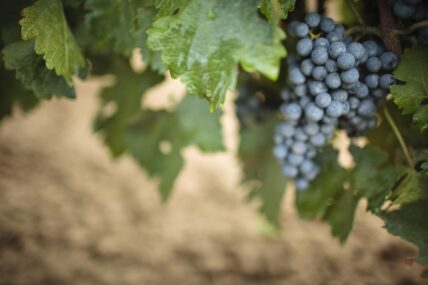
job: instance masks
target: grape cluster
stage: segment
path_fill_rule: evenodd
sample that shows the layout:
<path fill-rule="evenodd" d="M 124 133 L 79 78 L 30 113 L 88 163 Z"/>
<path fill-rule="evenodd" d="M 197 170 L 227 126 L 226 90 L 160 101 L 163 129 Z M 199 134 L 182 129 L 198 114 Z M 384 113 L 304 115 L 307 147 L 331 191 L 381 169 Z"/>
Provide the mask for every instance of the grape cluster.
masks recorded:
<path fill-rule="evenodd" d="M 416 22 L 424 21 L 428 20 L 428 1 L 424 0 L 388 0 L 389 4 L 390 4 L 395 15 L 400 19 L 407 24 L 412 24 Z M 423 27 L 417 30 L 417 34 L 418 42 L 427 46 L 428 42 L 428 27 Z"/>
<path fill-rule="evenodd" d="M 390 85 L 394 82 L 394 78 L 388 72 L 392 71 L 398 64 L 398 59 L 396 55 L 384 50 L 382 46 L 371 40 L 362 43 L 356 42 L 345 36 L 345 28 L 341 25 L 337 24 L 330 18 L 322 16 L 316 13 L 310 13 L 305 16 L 305 22 L 293 21 L 289 26 L 289 35 L 297 37 L 296 50 L 297 55 L 289 56 L 287 82 L 287 88 L 283 89 L 282 96 L 284 102 L 280 108 L 284 121 L 279 124 L 274 137 L 275 145 L 273 152 L 283 165 L 283 171 L 286 176 L 296 179 L 296 189 L 305 190 L 320 171 L 314 160 L 318 149 L 326 145 L 333 135 L 336 128 L 342 128 L 351 136 L 361 135 L 376 125 L 376 116 L 377 106 L 382 103 Z"/>

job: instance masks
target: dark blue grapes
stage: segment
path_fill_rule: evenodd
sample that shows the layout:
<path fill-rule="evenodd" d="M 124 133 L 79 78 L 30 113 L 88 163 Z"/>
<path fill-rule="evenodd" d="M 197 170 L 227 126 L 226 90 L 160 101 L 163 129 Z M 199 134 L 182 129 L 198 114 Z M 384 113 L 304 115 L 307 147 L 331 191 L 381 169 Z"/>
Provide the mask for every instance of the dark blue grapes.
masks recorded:
<path fill-rule="evenodd" d="M 297 56 L 290 56 L 287 78 L 287 87 L 282 91 L 284 102 L 280 108 L 283 120 L 277 127 L 275 134 L 275 141 L 274 154 L 283 166 L 283 173 L 288 177 L 295 179 L 295 185 L 298 190 L 304 190 L 308 188 L 311 181 L 316 178 L 320 170 L 315 159 L 318 150 L 326 145 L 334 134 L 335 129 L 340 128 L 345 130 L 351 136 L 361 135 L 376 126 L 376 113 L 378 106 L 382 103 L 390 85 L 395 83 L 391 73 L 398 63 L 398 58 L 392 53 L 384 50 L 382 46 L 372 39 L 362 43 L 354 42 L 350 38 L 345 39 L 343 26 L 337 24 L 330 18 L 321 16 L 316 13 L 310 13 L 305 16 L 304 22 L 293 21 L 289 26 L 289 31 L 291 35 L 299 38 L 296 45 Z M 318 35 L 314 40 L 313 35 Z"/>

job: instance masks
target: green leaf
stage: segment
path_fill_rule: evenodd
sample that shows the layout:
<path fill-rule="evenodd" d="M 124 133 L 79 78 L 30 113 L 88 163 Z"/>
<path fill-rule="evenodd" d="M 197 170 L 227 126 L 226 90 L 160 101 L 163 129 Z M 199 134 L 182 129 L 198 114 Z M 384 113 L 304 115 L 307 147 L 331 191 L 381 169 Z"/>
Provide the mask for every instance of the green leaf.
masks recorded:
<path fill-rule="evenodd" d="M 64 77 L 70 86 L 72 83 L 72 75 L 76 74 L 80 68 L 85 67 L 85 61 L 76 42 L 70 30 L 66 21 L 61 1 L 57 0 L 38 0 L 31 6 L 22 10 L 23 18 L 20 22 L 22 29 L 22 38 L 25 40 L 35 39 L 35 50 L 37 54 L 42 55 L 46 63 L 47 69 L 55 69 L 56 74 Z"/>
<path fill-rule="evenodd" d="M 353 194 L 352 190 L 347 190 L 340 193 L 339 197 L 336 197 L 332 204 L 328 207 L 324 217 L 323 218 L 331 227 L 331 231 L 334 236 L 338 237 L 341 243 L 344 243 L 352 230 L 356 207 L 357 207 L 360 197 Z"/>
<path fill-rule="evenodd" d="M 112 51 L 125 56 L 130 56 L 134 48 L 138 46 L 137 31 L 138 27 L 136 18 L 138 9 L 146 1 L 132 0 L 86 0 L 85 7 L 88 12 L 85 16 L 85 21 L 87 29 L 87 43 L 92 51 L 104 54 L 108 54 Z"/>
<path fill-rule="evenodd" d="M 205 152 L 216 152 L 225 150 L 221 130 L 220 118 L 222 114 L 219 110 L 211 114 L 207 114 L 207 103 L 199 98 L 194 96 L 186 96 L 177 107 L 177 116 L 179 117 L 181 130 L 182 130 L 183 140 L 185 144 L 194 144 L 201 150 Z"/>
<path fill-rule="evenodd" d="M 261 0 L 259 4 L 260 5 L 260 9 L 264 15 L 268 18 L 269 21 L 273 23 L 277 23 L 280 19 L 286 19 L 288 15 L 288 13 L 293 11 L 294 9 L 295 4 L 296 0 Z"/>
<path fill-rule="evenodd" d="M 16 78 L 22 83 L 23 87 L 29 90 L 32 90 L 37 97 L 45 99 L 49 99 L 53 96 L 61 97 L 74 98 L 75 94 L 74 89 L 68 85 L 64 78 L 56 75 L 54 71 L 47 69 L 41 56 L 36 55 L 34 51 L 34 42 L 18 42 L 6 46 L 3 50 L 3 58 L 7 69 L 15 71 Z"/>
<path fill-rule="evenodd" d="M 143 94 L 149 89 L 163 80 L 163 76 L 148 69 L 142 74 L 134 72 L 131 68 L 126 60 L 116 60 L 113 72 L 116 79 L 114 85 L 104 88 L 100 96 L 103 103 L 95 121 L 95 130 L 101 133 L 107 146 L 108 146 L 113 156 L 117 157 L 123 153 L 126 149 L 126 145 L 124 140 L 125 130 L 126 126 L 133 117 L 141 112 L 142 100 Z M 109 108 L 114 108 L 114 113 L 108 112 Z"/>
<path fill-rule="evenodd" d="M 151 50 L 147 45 L 147 41 L 148 37 L 147 30 L 152 27 L 153 20 L 157 12 L 155 8 L 145 7 L 138 10 L 138 15 L 139 27 L 137 33 L 139 37 L 139 42 L 138 46 L 140 47 L 142 56 L 143 56 L 143 61 L 147 64 L 154 70 L 158 71 L 160 73 L 165 73 L 166 67 L 163 63 L 161 59 L 161 55 L 159 51 L 156 52 Z"/>
<path fill-rule="evenodd" d="M 204 151 L 219 151 L 224 149 L 222 141 L 221 128 L 219 121 L 220 113 L 213 114 L 201 113 L 206 110 L 206 106 L 201 106 L 201 99 L 191 96 L 187 96 L 177 105 L 177 110 L 173 112 L 161 111 L 153 111 L 147 110 L 140 113 L 139 117 L 125 129 L 125 140 L 127 148 L 132 155 L 139 163 L 150 175 L 159 177 L 160 181 L 159 191 L 164 201 L 169 197 L 175 181 L 184 163 L 181 153 L 182 149 L 191 144 L 195 144 Z"/>
<path fill-rule="evenodd" d="M 173 77 L 179 77 L 187 85 L 188 93 L 206 97 L 210 101 L 212 110 L 220 103 L 224 101 L 226 91 L 235 87 L 237 73 L 236 64 L 240 63 L 246 70 L 251 71 L 257 70 L 272 79 L 276 79 L 279 72 L 280 58 L 286 55 L 281 42 L 285 35 L 279 28 L 264 21 L 257 16 L 257 0 L 220 1 L 208 0 L 190 0 L 188 5 L 181 9 L 178 14 L 162 17 L 155 21 L 152 28 L 148 31 L 149 36 L 148 44 L 153 50 L 161 52 L 163 61 L 168 67 Z"/>
<path fill-rule="evenodd" d="M 162 17 L 171 15 L 184 7 L 190 0 L 156 0 L 155 3 L 156 3 L 156 7 L 159 11 L 157 17 Z"/>
<path fill-rule="evenodd" d="M 424 47 L 419 46 L 405 50 L 404 54 L 398 67 L 394 72 L 394 77 L 406 83 L 393 85 L 391 88 L 392 95 L 396 104 L 403 109 L 403 114 L 408 114 L 415 113 L 413 119 L 422 132 L 428 128 L 428 108 L 423 101 L 428 99 L 428 55 Z"/>
<path fill-rule="evenodd" d="M 385 227 L 391 234 L 396 235 L 415 244 L 419 249 L 419 255 L 416 260 L 423 264 L 428 264 L 428 200 L 419 200 L 419 201 L 401 206 L 401 208 L 397 210 L 389 212 L 384 212 L 379 215 L 385 222 Z"/>
<path fill-rule="evenodd" d="M 34 108 L 39 102 L 37 98 L 30 92 L 22 88 L 20 83 L 15 78 L 13 72 L 8 71 L 4 69 L 2 65 L 0 65 L 0 87 L 1 85 L 0 94 L 0 119 L 3 119 L 11 115 L 12 115 L 13 107 L 14 105 L 18 105 L 20 109 L 26 112 Z"/>
<path fill-rule="evenodd" d="M 310 184 L 310 188 L 308 190 L 297 192 L 296 201 L 297 209 L 300 217 L 307 219 L 313 219 L 317 217 L 321 217 L 325 215 L 328 206 L 334 197 L 339 196 L 342 191 L 344 191 L 344 184 L 347 178 L 347 172 L 337 162 L 338 152 L 330 147 L 328 147 L 319 152 L 317 159 L 321 171 L 317 178 Z"/>
<path fill-rule="evenodd" d="M 421 199 L 428 199 L 428 174 L 423 172 L 417 172 L 413 169 L 404 169 L 400 176 L 401 178 L 398 185 L 397 184 L 392 194 L 391 199 L 397 204 L 405 204 L 414 202 Z"/>
<path fill-rule="evenodd" d="M 181 137 L 180 130 L 174 123 L 177 119 L 176 114 L 163 111 L 146 111 L 141 114 L 138 120 L 126 129 L 125 137 L 127 146 L 130 152 L 143 168 L 152 176 L 157 175 L 160 180 L 159 190 L 162 198 L 165 202 L 169 196 L 175 181 L 184 163 L 183 158 L 181 154 L 181 150 L 184 146 Z"/>
<path fill-rule="evenodd" d="M 363 148 L 352 145 L 350 151 L 353 157 L 355 163 L 355 167 L 352 174 L 353 176 L 353 184 L 359 195 L 366 197 L 368 201 L 368 209 L 372 211 L 377 211 L 383 204 L 386 196 L 388 195 L 394 184 L 396 176 L 395 170 L 390 166 L 383 166 L 386 162 L 388 157 L 386 153 L 376 147 L 368 145 Z"/>
<path fill-rule="evenodd" d="M 256 198 L 261 200 L 260 212 L 266 217 L 268 221 L 276 225 L 278 224 L 278 218 L 281 210 L 282 200 L 285 189 L 286 179 L 281 170 L 281 166 L 272 154 L 273 140 L 273 136 L 276 120 L 272 117 L 266 119 L 263 123 L 254 123 L 246 127 L 241 129 L 240 134 L 239 157 L 241 161 L 244 175 L 242 183 L 247 184 L 251 187 L 249 198 L 254 199 Z"/>

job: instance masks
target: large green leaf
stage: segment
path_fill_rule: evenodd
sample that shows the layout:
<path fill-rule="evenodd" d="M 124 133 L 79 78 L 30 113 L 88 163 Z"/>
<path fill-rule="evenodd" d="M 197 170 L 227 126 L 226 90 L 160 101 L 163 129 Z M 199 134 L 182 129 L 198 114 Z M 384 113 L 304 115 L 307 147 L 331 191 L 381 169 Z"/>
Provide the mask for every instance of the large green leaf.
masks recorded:
<path fill-rule="evenodd" d="M 125 137 L 128 149 L 132 155 L 139 163 L 151 176 L 155 175 L 159 177 L 160 181 L 159 191 L 163 200 L 166 200 L 169 196 L 175 181 L 184 163 L 181 151 L 184 146 L 179 127 L 175 122 L 177 122 L 177 117 L 175 113 L 171 113 L 164 111 L 146 111 L 141 114 L 138 120 L 127 128 Z"/>
<path fill-rule="evenodd" d="M 137 21 L 137 14 L 138 8 L 142 6 L 145 0 L 87 0 L 84 7 L 89 11 L 85 16 L 85 21 L 87 29 L 87 43 L 94 52 L 108 54 L 112 51 L 126 56 L 130 56 L 134 48 L 138 46 Z"/>
<path fill-rule="evenodd" d="M 27 90 L 32 90 L 37 97 L 47 99 L 53 96 L 62 97 L 74 98 L 75 94 L 74 89 L 68 85 L 64 78 L 56 75 L 54 71 L 47 69 L 41 56 L 36 55 L 34 51 L 34 42 L 18 42 L 6 46 L 3 50 L 3 57 L 6 69 L 15 70 L 16 77 Z"/>
<path fill-rule="evenodd" d="M 394 77 L 406 83 L 393 85 L 391 88 L 392 95 L 396 104 L 403 109 L 404 114 L 409 114 L 413 113 L 413 119 L 421 131 L 428 129 L 428 107 L 425 102 L 428 98 L 428 54 L 425 47 L 418 46 L 406 50 L 397 69 L 394 72 Z"/>
<path fill-rule="evenodd" d="M 72 83 L 72 75 L 76 74 L 80 68 L 85 67 L 85 61 L 75 40 L 68 26 L 64 13 L 62 5 L 60 0 L 38 0 L 31 6 L 22 10 L 23 18 L 20 22 L 22 29 L 22 38 L 25 40 L 35 39 L 35 50 L 37 54 L 42 55 L 46 62 L 47 69 L 54 69 L 57 75 L 63 76 L 70 86 Z"/>
<path fill-rule="evenodd" d="M 265 14 L 269 21 L 273 23 L 277 23 L 280 19 L 286 19 L 288 15 L 288 13 L 294 10 L 294 8 L 296 0 L 260 0 L 260 10 L 261 10 L 263 14 Z"/>
<path fill-rule="evenodd" d="M 150 88 L 159 83 L 163 80 L 163 76 L 148 69 L 143 73 L 135 73 L 131 68 L 127 60 L 116 60 L 114 66 L 115 84 L 109 87 L 104 88 L 100 96 L 103 103 L 95 121 L 95 130 L 100 132 L 103 136 L 106 144 L 109 148 L 113 156 L 120 156 L 126 149 L 124 138 L 125 129 L 130 120 L 136 115 L 140 113 L 142 104 L 141 100 L 144 93 Z M 109 108 L 114 108 L 114 113 L 108 112 Z"/>
<path fill-rule="evenodd" d="M 14 105 L 18 105 L 22 111 L 28 111 L 37 106 L 38 100 L 31 92 L 26 90 L 22 88 L 20 82 L 15 79 L 13 72 L 8 71 L 4 69 L 2 65 L 0 65 L 0 87 L 1 85 L 0 94 L 0 120 L 8 116 L 12 115 Z"/>
<path fill-rule="evenodd" d="M 125 129 L 125 138 L 126 146 L 131 154 L 150 175 L 159 177 L 160 181 L 159 191 L 164 201 L 169 197 L 175 181 L 184 163 L 181 153 L 182 149 L 189 145 L 194 144 L 198 146 L 201 150 L 211 152 L 224 150 L 221 131 L 221 126 L 219 122 L 220 112 L 212 114 L 208 114 L 204 111 L 207 103 L 194 96 L 186 96 L 178 105 L 176 111 L 168 112 L 163 110 L 159 111 L 152 111 L 148 110 L 142 111 L 138 117 Z"/>
<path fill-rule="evenodd" d="M 285 190 L 286 178 L 282 173 L 280 164 L 274 157 L 272 153 L 273 141 L 273 136 L 275 125 L 275 119 L 271 117 L 261 123 L 254 123 L 241 129 L 240 134 L 239 157 L 242 163 L 243 171 L 243 176 L 242 183 L 249 185 L 252 188 L 248 196 L 253 199 L 260 199 L 261 203 L 260 211 L 271 223 L 278 224 L 278 218 L 281 210 L 282 198 Z"/>
<path fill-rule="evenodd" d="M 412 168 L 405 168 L 400 174 L 400 178 L 395 187 L 390 198 L 397 204 L 404 204 L 414 202 L 421 199 L 428 199 L 428 174 L 425 172 L 418 172 Z"/>
<path fill-rule="evenodd" d="M 168 67 L 173 77 L 179 77 L 187 86 L 189 93 L 204 96 L 210 101 L 212 110 L 219 103 L 223 102 L 227 90 L 235 86 L 237 73 L 236 64 L 240 63 L 247 70 L 257 70 L 272 79 L 278 77 L 280 58 L 286 55 L 281 41 L 284 37 L 283 32 L 277 27 L 268 23 L 257 16 L 257 0 L 220 1 L 208 0 L 190 0 L 178 13 L 160 18 L 154 22 L 153 27 L 149 32 L 148 46 L 157 51 L 161 51 L 163 61 Z"/>
<path fill-rule="evenodd" d="M 372 211 L 376 211 L 380 208 L 384 201 L 386 196 L 389 194 L 393 186 L 397 176 L 393 167 L 389 165 L 384 166 L 388 157 L 386 153 L 375 147 L 368 145 L 363 148 L 358 147 L 354 145 L 351 145 L 350 150 L 355 163 L 355 167 L 352 174 L 353 176 L 353 184 L 358 194 L 368 199 L 368 209 Z"/>
<path fill-rule="evenodd" d="M 428 200 L 418 200 L 420 201 L 401 206 L 400 209 L 393 211 L 380 213 L 380 217 L 385 221 L 385 227 L 391 234 L 396 235 L 413 243 L 419 248 L 419 255 L 416 260 L 423 264 L 428 264 Z"/>

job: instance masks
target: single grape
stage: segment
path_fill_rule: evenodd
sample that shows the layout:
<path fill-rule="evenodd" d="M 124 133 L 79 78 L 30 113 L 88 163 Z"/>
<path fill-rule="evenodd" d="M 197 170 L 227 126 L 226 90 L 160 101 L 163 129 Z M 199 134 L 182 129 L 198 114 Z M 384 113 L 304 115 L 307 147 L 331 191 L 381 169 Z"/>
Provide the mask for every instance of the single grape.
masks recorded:
<path fill-rule="evenodd" d="M 293 153 L 300 155 L 302 155 L 306 152 L 307 148 L 307 146 L 304 142 L 300 141 L 297 141 L 292 145 L 292 149 Z"/>
<path fill-rule="evenodd" d="M 289 68 L 288 74 L 288 78 L 291 84 L 297 85 L 305 83 L 306 79 L 306 78 L 304 75 L 297 66 L 293 66 Z"/>
<path fill-rule="evenodd" d="M 302 56 L 304 57 L 309 55 L 311 52 L 313 48 L 313 42 L 310 38 L 306 37 L 302 39 L 301 39 L 297 42 L 296 49 L 297 53 Z"/>
<path fill-rule="evenodd" d="M 326 32 L 324 33 L 328 33 L 332 31 L 333 31 L 336 25 L 333 19 L 332 19 L 328 17 L 323 17 L 321 18 L 320 27 L 321 31 Z"/>
<path fill-rule="evenodd" d="M 351 92 L 355 94 L 357 97 L 362 98 L 367 97 L 369 94 L 369 90 L 366 84 L 365 84 L 361 82 L 359 80 L 351 90 Z"/>
<path fill-rule="evenodd" d="M 336 100 L 332 100 L 331 104 L 326 108 L 326 112 L 328 116 L 335 118 L 337 118 L 341 116 L 343 112 L 343 104 L 340 102 Z"/>
<path fill-rule="evenodd" d="M 309 135 L 309 136 L 316 135 L 314 134 L 318 133 L 319 129 L 319 125 L 316 123 L 309 123 L 305 125 L 304 128 L 305 133 Z"/>
<path fill-rule="evenodd" d="M 286 88 L 285 88 L 281 90 L 281 98 L 285 101 L 287 101 L 291 99 L 292 98 L 292 94 L 290 90 Z"/>
<path fill-rule="evenodd" d="M 304 161 L 304 157 L 303 155 L 299 155 L 297 154 L 291 153 L 288 157 L 287 161 L 292 165 L 294 166 L 298 166 Z"/>
<path fill-rule="evenodd" d="M 295 178 L 298 174 L 298 169 L 294 166 L 286 164 L 287 165 L 284 165 L 282 170 L 283 170 L 284 175 L 288 176 L 286 177 Z"/>
<path fill-rule="evenodd" d="M 299 191 L 303 191 L 308 189 L 309 188 L 309 184 L 308 180 L 302 178 L 298 178 L 297 180 L 296 178 L 295 185 L 297 190 Z"/>
<path fill-rule="evenodd" d="M 314 121 L 315 122 L 321 120 L 324 114 L 323 110 L 318 107 L 313 103 L 309 103 L 304 109 L 306 118 L 310 121 Z"/>
<path fill-rule="evenodd" d="M 324 65 L 324 66 L 328 72 L 337 72 L 338 70 L 336 61 L 332 59 L 328 59 Z"/>
<path fill-rule="evenodd" d="M 282 144 L 278 144 L 274 146 L 273 151 L 274 156 L 279 160 L 283 160 L 287 156 L 288 152 L 287 148 L 283 145 Z"/>
<path fill-rule="evenodd" d="M 281 110 L 285 117 L 285 118 L 290 120 L 295 121 L 299 119 L 302 113 L 302 108 L 296 103 L 289 103 L 291 104 L 286 104 L 282 106 L 281 105 Z"/>
<path fill-rule="evenodd" d="M 314 13 L 310 13 L 306 14 L 305 18 L 305 22 L 310 28 L 314 28 L 318 26 L 319 25 L 321 20 L 321 16 L 317 13 L 313 12 Z"/>
<path fill-rule="evenodd" d="M 373 56 L 374 57 L 369 57 L 365 64 L 366 64 L 366 67 L 369 72 L 373 72 L 373 73 L 377 72 L 382 68 L 382 64 L 381 60 L 377 57 Z"/>
<path fill-rule="evenodd" d="M 306 141 L 308 138 L 307 134 L 304 132 L 303 128 L 299 127 L 298 129 L 297 127 L 295 134 L 295 138 L 300 141 Z"/>
<path fill-rule="evenodd" d="M 354 67 L 355 63 L 355 57 L 351 54 L 353 53 L 345 52 L 339 55 L 337 59 L 337 64 L 340 69 L 344 70 L 348 70 Z"/>
<path fill-rule="evenodd" d="M 357 42 L 351 42 L 347 47 L 347 51 L 351 53 L 355 58 L 356 60 L 360 61 L 367 53 L 367 52 L 364 46 L 361 44 Z"/>
<path fill-rule="evenodd" d="M 326 86 L 332 89 L 336 89 L 340 87 L 341 85 L 341 81 L 340 76 L 338 73 L 334 72 L 328 74 L 325 80 Z"/>
<path fill-rule="evenodd" d="M 293 137 L 295 133 L 295 127 L 290 124 L 286 123 L 282 123 L 277 126 L 277 130 L 276 132 L 284 137 L 289 138 Z"/>
<path fill-rule="evenodd" d="M 352 68 L 352 69 L 345 71 L 341 72 L 341 79 L 343 83 L 347 84 L 351 84 L 357 82 L 359 78 L 359 73 L 357 69 L 356 68 Z"/>
<path fill-rule="evenodd" d="M 327 70 L 322 66 L 317 66 L 313 68 L 312 73 L 312 77 L 316 80 L 317 80 L 321 81 L 325 79 L 327 75 Z"/>
<path fill-rule="evenodd" d="M 395 82 L 395 80 L 391 74 L 385 74 L 380 77 L 379 82 L 380 87 L 385 90 L 389 90 L 390 85 L 394 84 Z"/>
<path fill-rule="evenodd" d="M 308 35 L 309 31 L 309 28 L 307 24 L 300 22 L 298 22 L 294 29 L 294 31 L 295 35 L 301 38 L 302 38 Z"/>
<path fill-rule="evenodd" d="M 360 100 L 358 98 L 354 97 L 350 97 L 348 101 L 351 109 L 353 110 L 358 108 L 360 104 Z"/>
<path fill-rule="evenodd" d="M 340 89 L 341 90 L 337 90 L 331 93 L 333 99 L 340 102 L 345 102 L 348 98 L 348 92 L 344 90 Z"/>
<path fill-rule="evenodd" d="M 325 145 L 327 141 L 325 135 L 321 133 L 317 133 L 316 135 L 310 137 L 310 143 L 317 147 L 320 147 Z"/>
<path fill-rule="evenodd" d="M 324 124 L 321 128 L 321 132 L 326 135 L 329 136 L 333 134 L 334 132 L 335 126 L 333 125 L 328 124 Z"/>
<path fill-rule="evenodd" d="M 311 53 L 311 59 L 314 64 L 319 65 L 323 65 L 328 59 L 328 55 L 327 48 L 325 47 L 315 47 Z"/>
<path fill-rule="evenodd" d="M 314 67 L 314 65 L 311 60 L 312 59 L 306 59 L 302 61 L 300 65 L 301 72 L 306 76 L 310 76 Z"/>
<path fill-rule="evenodd" d="M 334 43 L 337 42 L 342 41 L 343 37 L 343 35 L 339 32 L 332 30 L 334 31 L 329 32 L 326 37 L 329 41 L 330 43 Z"/>
<path fill-rule="evenodd" d="M 307 95 L 308 91 L 307 89 L 307 85 L 305 84 L 302 84 L 295 86 L 293 89 L 294 94 L 300 97 Z"/>
<path fill-rule="evenodd" d="M 368 116 L 374 116 L 376 113 L 376 107 L 371 99 L 364 99 L 361 103 L 358 109 L 358 113 L 364 116 L 370 117 Z"/>
<path fill-rule="evenodd" d="M 299 104 L 302 108 L 306 107 L 307 104 L 311 102 L 311 99 L 307 96 L 302 96 L 299 100 Z"/>
<path fill-rule="evenodd" d="M 345 52 L 346 52 L 346 47 L 344 43 L 342 42 L 334 42 L 329 46 L 328 51 L 328 52 L 331 58 L 335 59 L 341 54 Z"/>
<path fill-rule="evenodd" d="M 365 85 L 366 84 L 368 88 L 373 89 L 377 88 L 379 84 L 379 75 L 375 74 L 370 74 L 366 75 L 366 76 L 364 80 Z"/>
<path fill-rule="evenodd" d="M 365 48 L 367 52 L 369 57 L 373 56 L 377 56 L 381 54 L 382 50 L 382 49 L 376 42 L 372 40 L 369 40 L 365 42 L 364 41 L 363 45 Z"/>
<path fill-rule="evenodd" d="M 328 90 L 328 89 L 324 82 L 318 81 L 309 81 L 308 85 L 309 89 L 309 91 L 312 95 L 316 95 L 320 93 L 327 92 Z"/>
<path fill-rule="evenodd" d="M 323 37 L 321 37 L 317 38 L 314 42 L 314 48 L 317 47 L 326 47 L 326 48 L 328 47 L 330 43 L 329 43 L 328 39 L 327 39 Z"/>
<path fill-rule="evenodd" d="M 315 98 L 315 104 L 320 108 L 325 108 L 330 105 L 332 99 L 331 98 L 330 94 L 326 93 L 319 93 Z"/>
<path fill-rule="evenodd" d="M 342 102 L 342 114 L 345 114 L 349 112 L 351 108 L 350 105 L 350 103 L 346 101 L 344 102 Z"/>
<path fill-rule="evenodd" d="M 380 59 L 380 60 L 382 64 L 382 68 L 387 71 L 390 71 L 396 68 L 398 64 L 398 58 L 394 53 L 390 52 L 385 52 L 381 54 Z"/>
<path fill-rule="evenodd" d="M 307 159 L 305 159 L 300 166 L 300 170 L 303 174 L 307 174 L 311 172 L 315 168 L 315 164 L 311 160 Z"/>

